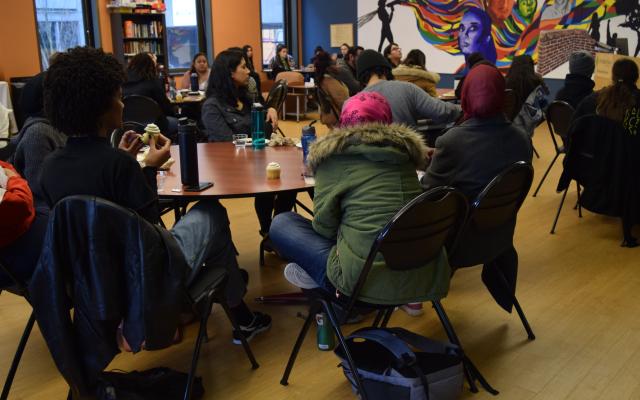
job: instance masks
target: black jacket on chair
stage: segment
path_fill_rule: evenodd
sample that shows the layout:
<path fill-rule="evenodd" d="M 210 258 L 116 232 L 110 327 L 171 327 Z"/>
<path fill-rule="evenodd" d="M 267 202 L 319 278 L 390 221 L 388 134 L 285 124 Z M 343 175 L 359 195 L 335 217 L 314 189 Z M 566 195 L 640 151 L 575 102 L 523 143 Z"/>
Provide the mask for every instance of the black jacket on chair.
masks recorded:
<path fill-rule="evenodd" d="M 186 297 L 184 282 L 188 267 L 177 244 L 168 232 L 149 223 L 133 212 L 108 201 L 88 196 L 72 196 L 60 201 L 52 211 L 40 260 L 29 286 L 32 302 L 41 331 L 57 366 L 77 397 L 90 395 L 99 374 L 119 351 L 116 342 L 116 329 L 123 320 L 123 333 L 134 352 L 141 350 L 143 341 L 145 350 L 159 349 L 171 345 Z M 73 307 L 73 321 L 69 315 Z"/>
<path fill-rule="evenodd" d="M 576 180 L 584 188 L 580 200 L 581 206 L 592 212 L 620 218 L 629 226 L 640 222 L 640 135 L 628 132 L 619 124 L 609 119 L 592 114 L 576 119 L 569 132 L 570 144 L 564 163 L 564 169 L 556 190 L 561 191 L 566 189 L 572 180 Z"/>

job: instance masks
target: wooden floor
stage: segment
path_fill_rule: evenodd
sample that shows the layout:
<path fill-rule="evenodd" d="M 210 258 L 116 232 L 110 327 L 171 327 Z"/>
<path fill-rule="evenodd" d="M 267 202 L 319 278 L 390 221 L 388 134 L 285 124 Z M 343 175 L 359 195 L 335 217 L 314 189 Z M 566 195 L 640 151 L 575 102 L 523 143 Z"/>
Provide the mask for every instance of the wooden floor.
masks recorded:
<path fill-rule="evenodd" d="M 479 268 L 459 272 L 453 279 L 448 297 L 443 302 L 468 354 L 490 382 L 501 392 L 498 398 L 523 400 L 564 399 L 640 399 L 640 249 L 620 248 L 621 231 L 619 221 L 586 212 L 581 220 L 572 208 L 576 199 L 575 190 L 570 191 L 555 235 L 549 235 L 549 231 L 560 197 L 554 190 L 561 167 L 556 165 L 537 198 L 527 197 L 518 220 L 516 246 L 521 260 L 517 294 L 538 339 L 529 343 L 517 315 L 506 314 L 490 297 L 480 280 Z M 269 255 L 265 268 L 258 267 L 258 226 L 251 199 L 223 201 L 229 213 L 234 240 L 240 252 L 239 263 L 250 272 L 249 301 L 251 307 L 273 315 L 273 328 L 250 343 L 261 366 L 253 372 L 241 348 L 231 344 L 231 329 L 220 308 L 215 308 L 209 324 L 211 339 L 203 348 L 198 371 L 204 380 L 206 399 L 354 399 L 333 354 L 316 350 L 313 328 L 304 346 L 287 387 L 280 386 L 279 381 L 292 345 L 302 323 L 297 314 L 306 310 L 300 306 L 262 306 L 253 303 L 254 296 L 294 290 L 282 277 L 283 261 Z M 37 327 L 29 342 L 12 390 L 10 399 L 63 399 L 67 391 L 65 383 L 56 370 Z M 119 355 L 108 368 L 128 370 L 165 366 L 187 370 L 197 326 L 191 325 L 182 343 L 162 351 Z M 0 377 L 6 373 L 30 309 L 23 299 L 4 293 L 0 297 Z M 423 316 L 413 319 L 398 311 L 390 322 L 435 338 L 445 338 L 434 311 L 427 307 Z M 534 141 L 542 159 L 534 159 L 536 183 L 553 155 L 552 143 L 544 126 L 535 134 Z M 299 135 L 301 124 L 283 123 L 287 135 Z M 465 386 L 465 399 L 488 399 L 493 397 L 485 392 L 471 394 Z"/>

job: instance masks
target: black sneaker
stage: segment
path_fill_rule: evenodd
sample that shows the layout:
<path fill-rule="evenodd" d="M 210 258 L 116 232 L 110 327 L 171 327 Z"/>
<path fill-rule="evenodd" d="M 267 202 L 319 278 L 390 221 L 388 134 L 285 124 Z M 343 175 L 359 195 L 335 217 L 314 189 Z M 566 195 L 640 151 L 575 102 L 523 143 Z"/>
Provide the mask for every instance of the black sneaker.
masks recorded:
<path fill-rule="evenodd" d="M 247 342 L 251 340 L 254 336 L 269 329 L 271 326 L 271 318 L 269 315 L 259 312 L 253 312 L 254 318 L 252 322 L 247 326 L 240 325 L 240 331 L 233 331 L 233 343 L 237 345 L 242 344 L 241 339 L 243 335 Z"/>

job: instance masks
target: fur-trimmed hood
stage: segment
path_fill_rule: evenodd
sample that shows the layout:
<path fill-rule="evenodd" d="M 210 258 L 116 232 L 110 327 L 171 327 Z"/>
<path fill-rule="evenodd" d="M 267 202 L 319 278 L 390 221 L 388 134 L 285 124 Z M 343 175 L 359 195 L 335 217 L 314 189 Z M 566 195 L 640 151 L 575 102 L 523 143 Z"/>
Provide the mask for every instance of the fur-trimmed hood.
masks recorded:
<path fill-rule="evenodd" d="M 394 76 L 406 76 L 418 79 L 424 79 L 432 82 L 436 84 L 440 81 L 440 77 L 437 73 L 424 70 L 419 67 L 403 65 L 398 65 L 392 72 Z"/>
<path fill-rule="evenodd" d="M 394 124 L 388 125 L 376 123 L 335 129 L 326 136 L 320 139 L 311 146 L 308 158 L 308 164 L 312 171 L 316 171 L 319 165 L 334 155 L 359 153 L 366 157 L 370 151 L 372 158 L 382 161 L 381 153 L 386 150 L 392 158 L 391 153 L 403 154 L 419 169 L 424 168 L 427 155 L 427 148 L 421 136 L 410 128 L 403 125 Z M 369 149 L 361 147 L 361 145 L 370 146 Z"/>

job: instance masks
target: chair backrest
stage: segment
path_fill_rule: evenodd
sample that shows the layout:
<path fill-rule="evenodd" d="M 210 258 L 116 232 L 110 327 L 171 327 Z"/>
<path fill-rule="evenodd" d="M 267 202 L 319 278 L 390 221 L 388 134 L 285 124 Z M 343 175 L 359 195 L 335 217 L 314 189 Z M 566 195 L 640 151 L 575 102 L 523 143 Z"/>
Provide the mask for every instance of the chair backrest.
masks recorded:
<path fill-rule="evenodd" d="M 145 125 L 137 122 L 129 121 L 125 121 L 127 122 L 123 122 L 122 127 L 114 130 L 111 135 L 110 139 L 110 143 L 112 147 L 117 148 L 124 133 L 130 130 L 134 131 L 141 134 L 145 132 L 144 131 Z"/>
<path fill-rule="evenodd" d="M 154 123 L 159 126 L 162 132 L 166 132 L 167 127 L 166 118 L 162 110 L 156 101 L 148 97 L 139 95 L 130 95 L 123 98 L 124 105 L 123 116 L 123 121 L 134 121 L 145 125 L 147 124 Z"/>
<path fill-rule="evenodd" d="M 455 239 L 465 219 L 468 207 L 467 200 L 461 192 L 451 187 L 437 187 L 418 196 L 398 211 L 390 221 L 379 233 L 372 246 L 357 283 L 351 295 L 351 302 L 349 310 L 355 303 L 365 283 L 369 272 L 379 252 L 382 255 L 388 268 L 398 271 L 404 271 L 422 267 L 435 259 L 443 248 Z"/>
<path fill-rule="evenodd" d="M 505 89 L 505 97 L 503 110 L 506 117 L 509 121 L 513 120 L 520 110 L 516 109 L 516 105 L 517 101 L 515 93 L 512 89 Z"/>
<path fill-rule="evenodd" d="M 267 108 L 275 108 L 279 113 L 285 101 L 288 89 L 287 80 L 278 80 L 272 87 L 269 93 L 267 98 L 266 103 Z"/>
<path fill-rule="evenodd" d="M 300 72 L 290 71 L 286 71 L 278 73 L 275 79 L 276 81 L 285 80 L 288 84 L 295 83 L 303 83 L 304 81 L 304 74 L 303 76 Z"/>
<path fill-rule="evenodd" d="M 321 114 L 330 116 L 326 120 L 334 121 L 339 123 L 341 110 L 337 110 L 329 94 L 327 93 L 318 85 L 316 88 L 316 92 L 317 97 L 320 107 Z M 324 120 L 323 123 L 328 124 Z M 321 119 L 326 119 L 321 116 Z"/>
<path fill-rule="evenodd" d="M 559 149 L 558 145 L 555 139 L 554 134 L 562 137 L 563 143 L 568 142 L 568 135 L 574 112 L 573 107 L 569 104 L 567 102 L 556 100 L 549 105 L 545 112 L 545 117 L 556 149 Z"/>

